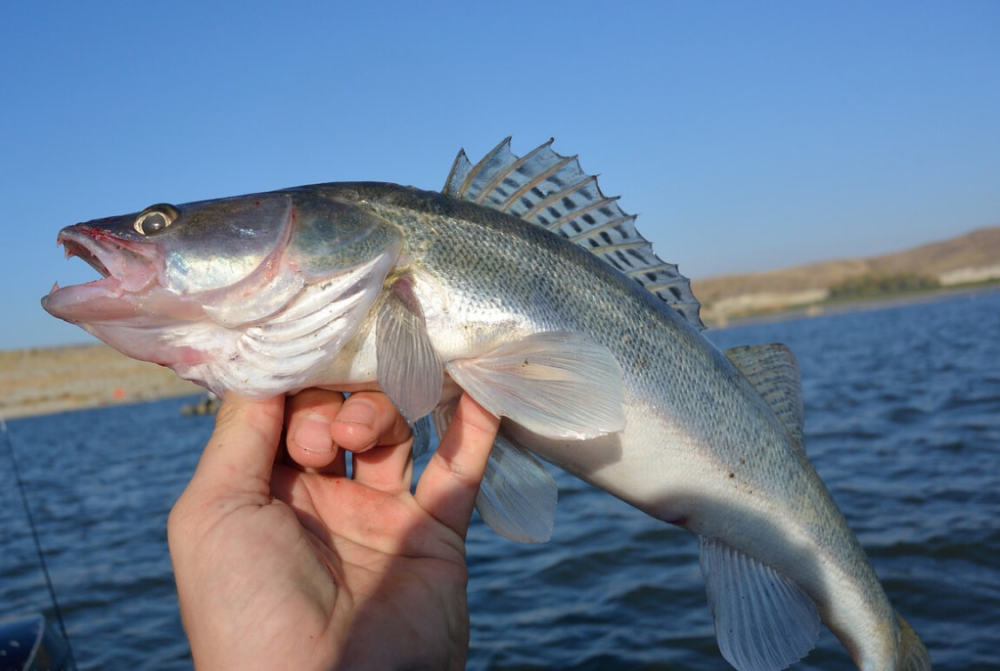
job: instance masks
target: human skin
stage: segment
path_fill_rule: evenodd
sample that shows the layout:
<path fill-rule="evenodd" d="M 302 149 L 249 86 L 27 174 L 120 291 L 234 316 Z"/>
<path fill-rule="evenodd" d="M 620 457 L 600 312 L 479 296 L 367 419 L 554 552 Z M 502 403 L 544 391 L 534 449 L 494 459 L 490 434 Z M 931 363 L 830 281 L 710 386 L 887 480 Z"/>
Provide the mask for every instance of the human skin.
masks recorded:
<path fill-rule="evenodd" d="M 467 655 L 469 622 L 466 594 L 465 534 L 499 421 L 467 397 L 463 397 L 451 425 L 412 491 L 412 438 L 408 426 L 381 392 L 359 392 L 344 400 L 340 393 L 309 389 L 295 396 L 256 401 L 228 393 L 194 476 L 169 515 L 168 538 L 182 617 L 196 669 L 462 669 Z M 352 451 L 353 477 L 346 476 L 344 450 Z"/>

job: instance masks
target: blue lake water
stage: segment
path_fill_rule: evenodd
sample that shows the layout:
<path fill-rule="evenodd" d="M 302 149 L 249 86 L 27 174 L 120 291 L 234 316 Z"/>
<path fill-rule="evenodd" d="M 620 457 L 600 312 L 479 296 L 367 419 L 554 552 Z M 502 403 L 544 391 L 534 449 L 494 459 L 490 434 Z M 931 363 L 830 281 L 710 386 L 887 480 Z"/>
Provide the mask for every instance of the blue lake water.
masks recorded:
<path fill-rule="evenodd" d="M 1000 294 L 993 293 L 926 304 L 727 329 L 708 334 L 720 347 L 776 341 L 787 343 L 797 355 L 803 375 L 808 453 L 868 553 L 895 606 L 922 636 L 938 669 L 1000 669 Z M 165 516 L 190 475 L 211 428 L 211 419 L 180 417 L 180 400 L 13 420 L 7 423 L 80 669 L 188 669 L 191 665 L 179 620 L 165 538 Z M 469 535 L 471 638 L 469 669 L 728 669 L 717 650 L 698 566 L 695 539 L 561 473 L 560 498 L 553 541 L 543 545 L 520 545 L 502 540 L 475 519 Z M 0 615 L 51 609 L 29 531 L 5 456 L 0 461 Z M 825 629 L 817 649 L 794 669 L 853 669 L 840 644 Z"/>

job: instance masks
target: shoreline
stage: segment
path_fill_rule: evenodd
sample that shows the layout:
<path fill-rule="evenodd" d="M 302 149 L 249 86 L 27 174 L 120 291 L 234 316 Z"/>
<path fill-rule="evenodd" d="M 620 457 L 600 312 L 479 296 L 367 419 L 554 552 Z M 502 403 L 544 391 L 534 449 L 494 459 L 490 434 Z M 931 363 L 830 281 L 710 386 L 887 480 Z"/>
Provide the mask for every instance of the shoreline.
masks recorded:
<path fill-rule="evenodd" d="M 155 364 L 133 360 L 102 344 L 96 344 L 0 351 L 0 416 L 3 420 L 105 406 L 118 405 L 205 393 L 205 389 L 179 378 L 173 371 Z"/>
<path fill-rule="evenodd" d="M 871 311 L 973 297 L 995 293 L 1000 293 L 1000 284 L 990 284 L 985 286 L 948 289 L 887 297 L 848 301 L 841 303 L 824 303 L 729 319 L 722 323 L 710 323 L 708 330 L 720 330 L 737 327 L 843 314 L 853 312 Z"/>

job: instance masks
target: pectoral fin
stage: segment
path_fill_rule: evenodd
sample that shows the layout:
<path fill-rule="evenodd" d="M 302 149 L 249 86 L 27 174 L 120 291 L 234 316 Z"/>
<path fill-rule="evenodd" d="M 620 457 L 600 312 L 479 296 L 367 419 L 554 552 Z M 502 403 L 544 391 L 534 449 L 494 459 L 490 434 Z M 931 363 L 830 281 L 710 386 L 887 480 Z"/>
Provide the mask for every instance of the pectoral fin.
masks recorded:
<path fill-rule="evenodd" d="M 396 281 L 388 291 L 378 312 L 376 327 L 377 375 L 379 385 L 408 421 L 412 423 L 432 411 L 438 402 L 443 382 L 443 366 L 430 341 L 421 308 L 410 291 L 408 281 L 404 278 Z"/>
<path fill-rule="evenodd" d="M 411 425 L 411 429 L 413 437 L 412 451 L 412 455 L 414 459 L 418 458 L 430 450 L 432 428 L 431 427 L 431 416 L 425 415 Z"/>
<path fill-rule="evenodd" d="M 785 668 L 806 655 L 815 645 L 819 632 L 820 621 L 815 604 L 799 587 L 773 569 L 720 542 L 702 537 L 700 541 L 700 564 L 705 581 L 709 604 L 715 620 L 716 635 L 721 653 L 739 671 L 776 671 Z"/>
<path fill-rule="evenodd" d="M 481 405 L 495 415 L 506 417 L 532 432 L 548 438 L 588 439 L 622 430 L 625 425 L 623 406 L 624 393 L 621 369 L 609 349 L 580 334 L 571 332 L 545 332 L 531 335 L 521 340 L 503 345 L 477 358 L 455 360 L 447 364 L 447 370 L 453 379 Z"/>

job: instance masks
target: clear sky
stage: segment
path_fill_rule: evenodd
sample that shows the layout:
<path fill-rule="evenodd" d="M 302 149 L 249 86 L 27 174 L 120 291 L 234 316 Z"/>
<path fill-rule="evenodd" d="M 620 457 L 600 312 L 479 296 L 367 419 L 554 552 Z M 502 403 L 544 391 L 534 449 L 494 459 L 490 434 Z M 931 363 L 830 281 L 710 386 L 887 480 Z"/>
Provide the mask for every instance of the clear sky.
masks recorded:
<path fill-rule="evenodd" d="M 460 146 L 475 160 L 508 134 L 514 136 L 514 151 L 521 154 L 554 135 L 559 153 L 579 154 L 585 171 L 600 173 L 604 193 L 619 195 L 659 254 L 693 278 L 890 251 L 1000 223 L 1000 2 L 465 2 L 129 2 L 5 2 L 0 9 L 0 197 L 3 262 L 0 266 L 0 349 L 90 341 L 86 333 L 46 315 L 37 302 L 56 279 L 64 285 L 97 278 L 79 258 L 67 263 L 53 242 L 60 227 L 80 221 L 138 210 L 154 202 L 183 202 L 324 181 L 372 179 L 439 189 Z"/>

